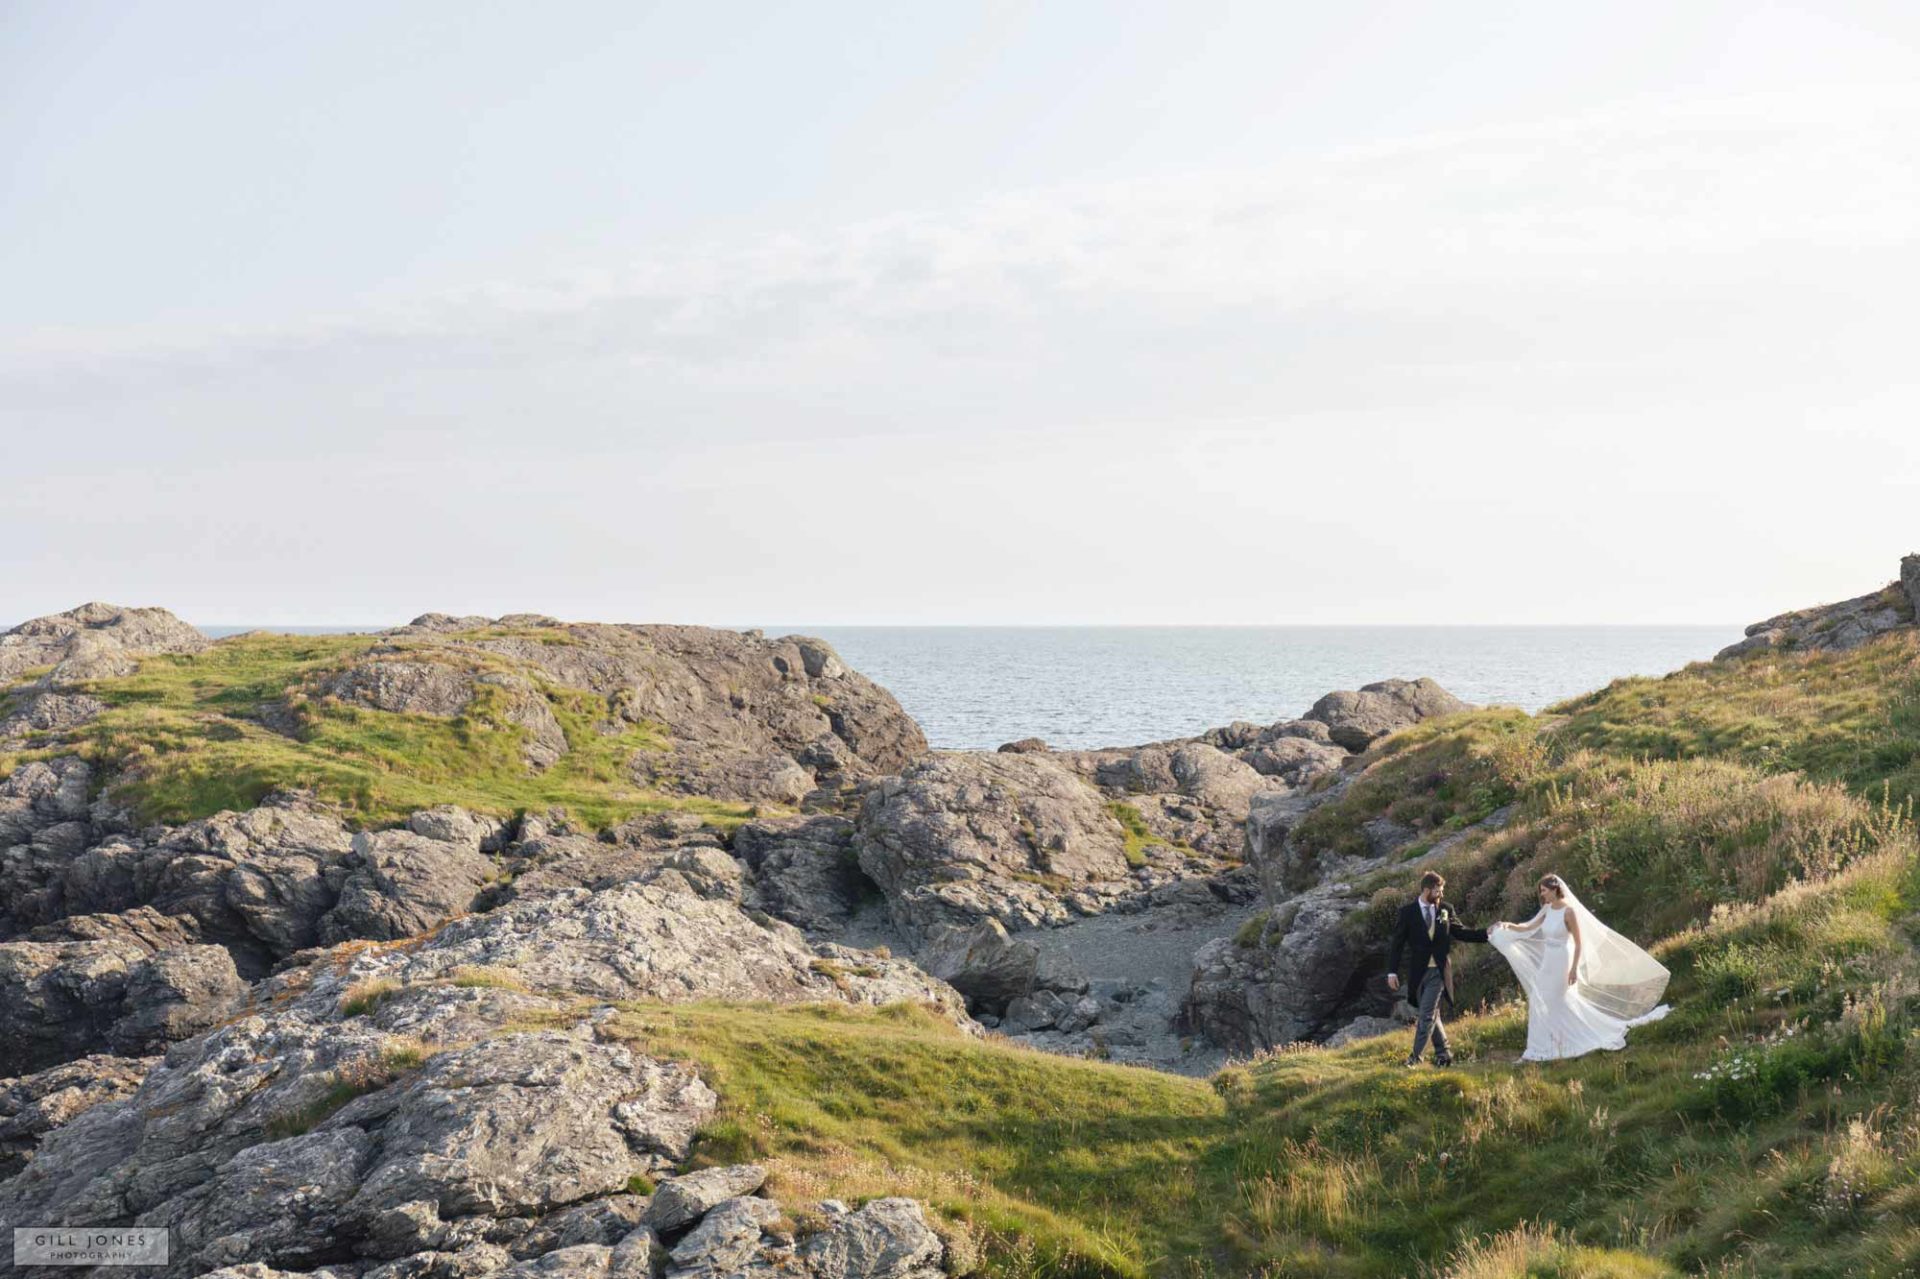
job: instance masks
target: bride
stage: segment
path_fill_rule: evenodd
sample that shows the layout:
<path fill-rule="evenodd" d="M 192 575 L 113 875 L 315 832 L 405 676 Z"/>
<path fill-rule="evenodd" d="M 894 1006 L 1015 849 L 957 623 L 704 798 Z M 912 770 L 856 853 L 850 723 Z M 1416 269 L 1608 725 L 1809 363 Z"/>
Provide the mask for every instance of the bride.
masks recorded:
<path fill-rule="evenodd" d="M 1488 928 L 1488 940 L 1507 958 L 1526 994 L 1530 1011 L 1524 1062 L 1578 1057 L 1593 1051 L 1625 1048 L 1626 1029 L 1665 1017 L 1669 1006 L 1658 1002 L 1668 983 L 1669 972 L 1642 949 L 1613 932 L 1586 910 L 1560 876 L 1549 873 L 1539 883 L 1540 912 L 1525 924 L 1497 923 Z"/>

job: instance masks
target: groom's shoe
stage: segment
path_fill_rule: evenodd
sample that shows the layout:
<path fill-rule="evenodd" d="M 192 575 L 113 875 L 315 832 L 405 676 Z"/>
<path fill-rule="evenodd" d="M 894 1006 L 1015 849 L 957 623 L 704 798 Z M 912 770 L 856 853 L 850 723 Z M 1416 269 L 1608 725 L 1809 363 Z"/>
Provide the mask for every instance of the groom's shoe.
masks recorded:
<path fill-rule="evenodd" d="M 1402 1063 L 1404 1068 L 1413 1068 L 1420 1066 L 1420 1059 L 1414 1056 L 1410 1056 Z"/>
<path fill-rule="evenodd" d="M 1454 1063 L 1454 1058 L 1450 1053 L 1436 1056 L 1434 1060 L 1435 1065 L 1442 1068 L 1451 1067 Z"/>

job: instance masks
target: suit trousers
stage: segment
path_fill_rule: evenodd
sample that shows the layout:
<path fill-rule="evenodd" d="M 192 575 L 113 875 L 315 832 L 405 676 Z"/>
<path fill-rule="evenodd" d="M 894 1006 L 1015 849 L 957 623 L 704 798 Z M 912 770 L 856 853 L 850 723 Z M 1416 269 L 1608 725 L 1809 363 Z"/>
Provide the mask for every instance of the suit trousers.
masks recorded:
<path fill-rule="evenodd" d="M 1442 1020 L 1440 1002 L 1444 994 L 1445 983 L 1440 968 L 1425 969 L 1413 994 L 1413 1002 L 1418 1014 L 1415 1026 L 1412 1060 L 1420 1059 L 1431 1036 L 1436 1059 L 1450 1057 L 1448 1037 Z"/>

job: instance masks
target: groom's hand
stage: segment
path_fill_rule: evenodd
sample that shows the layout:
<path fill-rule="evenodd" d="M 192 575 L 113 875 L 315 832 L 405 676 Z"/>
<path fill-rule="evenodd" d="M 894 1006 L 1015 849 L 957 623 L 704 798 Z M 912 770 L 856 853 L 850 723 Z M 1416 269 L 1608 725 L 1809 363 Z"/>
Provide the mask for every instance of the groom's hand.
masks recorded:
<path fill-rule="evenodd" d="M 1386 977 L 1387 985 L 1390 992 L 1397 992 L 1400 984 L 1397 974 L 1389 973 Z"/>

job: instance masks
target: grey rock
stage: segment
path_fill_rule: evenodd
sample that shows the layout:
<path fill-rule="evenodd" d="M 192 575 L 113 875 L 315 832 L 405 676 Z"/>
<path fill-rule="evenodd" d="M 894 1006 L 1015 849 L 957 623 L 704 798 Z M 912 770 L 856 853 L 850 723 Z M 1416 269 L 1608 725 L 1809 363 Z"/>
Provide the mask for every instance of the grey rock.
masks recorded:
<path fill-rule="evenodd" d="M 990 916 L 1016 928 L 1066 918 L 1063 893 L 1075 885 L 1117 880 L 1127 875 L 1124 834 L 1099 793 L 1050 757 L 1033 755 L 938 753 L 875 785 L 861 805 L 855 835 L 861 867 L 885 892 L 895 924 L 917 941 L 935 924 L 968 924 Z"/>
<path fill-rule="evenodd" d="M 249 991 L 226 949 L 212 945 L 186 945 L 159 951 L 130 969 L 123 1000 L 128 1011 L 108 1029 L 107 1043 L 117 1054 L 137 1057 L 199 1033 L 243 1008 Z"/>
<path fill-rule="evenodd" d="M 688 1069 L 574 1032 L 502 1033 L 468 1044 L 393 1037 L 364 1017 L 336 1023 L 314 1019 L 320 1000 L 307 998 L 240 1020 L 177 1047 L 128 1098 L 95 1105 L 44 1137 L 26 1170 L 0 1188 L 0 1214 L 52 1223 L 123 1224 L 135 1219 L 174 1230 L 173 1276 L 251 1262 L 302 1269 L 351 1255 L 391 1261 L 431 1252 L 461 1254 L 455 1260 L 423 1258 L 405 1273 L 475 1273 L 505 1265 L 505 1255 L 471 1250 L 531 1233 L 515 1220 L 618 1194 L 635 1173 L 656 1172 L 685 1158 L 696 1127 L 718 1102 Z M 555 1223 L 548 1237 L 564 1246 L 580 1235 L 612 1236 L 633 1213 L 630 1203 L 596 1210 L 598 1218 Z M 491 993 L 437 988 L 418 992 L 414 1002 L 466 1002 Z"/>
<path fill-rule="evenodd" d="M 1386 1034 L 1403 1032 L 1405 1027 L 1402 1022 L 1393 1018 L 1367 1015 L 1355 1018 L 1328 1037 L 1325 1043 L 1328 1048 L 1338 1048 L 1354 1042 Z"/>
<path fill-rule="evenodd" d="M 1086 1029 L 1100 1020 L 1102 1009 L 1100 1001 L 1090 996 L 1083 996 L 1071 1003 L 1066 1011 L 1056 1018 L 1055 1025 L 1062 1034 L 1076 1034 Z"/>
<path fill-rule="evenodd" d="M 899 768 L 925 751 L 925 737 L 887 692 L 847 667 L 824 641 L 801 636 L 770 640 L 760 635 L 697 627 L 558 624 L 550 619 L 520 616 L 492 620 L 427 615 L 388 635 L 397 641 L 429 646 L 451 662 L 482 655 L 509 660 L 535 681 L 605 696 L 612 724 L 653 726 L 667 739 L 664 749 L 636 751 L 628 763 L 635 782 L 660 789 L 739 800 L 796 803 L 816 788 Z M 443 708 L 453 705 L 457 689 L 439 701 Z"/>
<path fill-rule="evenodd" d="M 155 953 L 135 939 L 118 937 L 76 942 L 13 942 L 0 944 L 0 1076 L 28 1074 L 108 1048 L 124 1055 L 141 1055 L 206 1028 L 233 1013 L 247 992 L 224 949 L 210 946 L 183 946 Z"/>
<path fill-rule="evenodd" d="M 1000 753 L 1023 754 L 1048 754 L 1049 748 L 1045 741 L 1037 737 L 1028 737 L 1002 744 L 997 749 Z"/>
<path fill-rule="evenodd" d="M 471 670 L 453 664 L 422 660 L 379 659 L 356 663 L 325 681 L 320 693 L 353 704 L 380 711 L 453 718 L 465 712 L 475 693 L 475 680 Z"/>
<path fill-rule="evenodd" d="M 1260 774 L 1278 779 L 1294 788 L 1306 786 L 1319 777 L 1337 772 L 1350 756 L 1343 747 L 1302 736 L 1288 735 L 1250 747 L 1243 756 L 1247 764 Z"/>
<path fill-rule="evenodd" d="M 507 835 L 506 824 L 453 805 L 440 805 L 411 813 L 406 822 L 408 830 L 427 839 L 468 847 L 478 851 L 497 852 L 503 845 Z"/>
<path fill-rule="evenodd" d="M 669 1279 L 750 1275 L 778 1273 L 772 1264 L 763 1257 L 765 1246 L 764 1229 L 779 1218 L 779 1208 L 764 1199 L 741 1197 L 721 1201 L 670 1251 Z"/>
<path fill-rule="evenodd" d="M 1007 1028 L 1030 1032 L 1054 1027 L 1061 1018 L 1069 1014 L 1073 1006 L 1063 996 L 1051 991 L 1037 991 L 1013 1000 L 1007 1008 L 1003 1023 Z"/>
<path fill-rule="evenodd" d="M 830 934 L 838 932 L 866 897 L 877 890 L 860 870 L 853 844 L 853 824 L 835 815 L 755 821 L 740 826 L 734 834 L 733 851 L 754 873 L 746 898 L 747 904 L 809 931 Z"/>
<path fill-rule="evenodd" d="M 1337 691 L 1320 698 L 1303 718 L 1326 724 L 1332 742 L 1356 753 L 1367 749 L 1374 741 L 1429 718 L 1460 713 L 1473 707 L 1450 694 L 1433 680 L 1424 678 L 1411 681 L 1392 679 L 1365 685 L 1358 691 Z"/>
<path fill-rule="evenodd" d="M 968 926 L 937 924 L 927 930 L 926 939 L 915 958 L 928 973 L 949 983 L 967 999 L 971 1008 L 999 1015 L 1011 1001 L 1034 990 L 1039 974 L 1040 952 L 1032 943 L 1011 938 L 1000 921 L 988 917 Z"/>
<path fill-rule="evenodd" d="M 39 830 L 86 819 L 90 812 L 89 794 L 94 772 L 86 762 L 76 757 L 66 756 L 26 762 L 0 780 L 0 847 L 27 843 Z"/>
<path fill-rule="evenodd" d="M 551 766 L 569 751 L 569 742 L 544 693 L 530 680 L 515 674 L 488 673 L 477 677 L 476 684 L 502 688 L 506 703 L 504 714 L 507 721 L 524 730 L 528 736 L 522 748 L 522 757 L 529 768 L 538 771 Z"/>
<path fill-rule="evenodd" d="M 945 1248 L 926 1221 L 920 1204 L 907 1198 L 884 1198 L 869 1202 L 856 1212 L 835 1215 L 824 1229 L 807 1240 L 800 1248 L 801 1258 L 818 1279 L 930 1279 L 940 1273 Z"/>
<path fill-rule="evenodd" d="M 127 674 L 137 668 L 139 657 L 167 653 L 201 652 L 209 643 L 205 636 L 162 608 L 131 608 L 95 602 L 58 614 L 32 619 L 0 635 L 0 685 L 10 682 L 29 670 L 44 666 L 54 667 L 44 682 L 54 685 Z"/>
<path fill-rule="evenodd" d="M 1855 648 L 1891 631 L 1913 627 L 1920 612 L 1920 555 L 1907 555 L 1901 561 L 1899 579 L 1874 592 L 1837 603 L 1785 613 L 1748 626 L 1743 639 L 1719 651 L 1715 661 L 1773 649 L 1807 651 L 1845 651 Z"/>
<path fill-rule="evenodd" d="M 643 1236 L 639 1243 L 650 1243 L 651 1232 L 644 1229 L 643 1220 L 651 1201 L 647 1196 L 621 1194 L 580 1204 L 545 1216 L 527 1233 L 509 1245 L 507 1251 L 514 1259 L 527 1259 L 557 1250 L 584 1244 L 612 1247 L 636 1234 Z"/>
<path fill-rule="evenodd" d="M 516 900 L 487 913 L 453 919 L 418 946 L 405 949 L 372 948 L 356 954 L 338 980 L 349 982 L 391 981 L 407 986 L 447 979 L 463 968 L 487 969 L 535 990 L 606 999 L 836 1001 L 875 1006 L 903 1000 L 932 1005 L 960 1024 L 968 1024 L 960 996 L 910 963 L 824 945 L 815 949 L 798 929 L 776 921 L 757 923 L 732 902 L 710 900 L 653 884 L 624 883 L 599 891 L 564 889 Z"/>
<path fill-rule="evenodd" d="M 93 1055 L 20 1077 L 0 1080 L 0 1182 L 16 1174 L 31 1158 L 42 1137 L 95 1106 L 130 1096 L 158 1061 L 157 1057 L 135 1058 Z"/>
<path fill-rule="evenodd" d="M 643 1223 L 660 1233 L 674 1232 L 702 1217 L 722 1201 L 754 1193 L 766 1182 L 767 1170 L 759 1165 L 747 1164 L 713 1168 L 678 1176 L 658 1186 L 644 1214 Z"/>
<path fill-rule="evenodd" d="M 408 831 L 363 832 L 355 836 L 337 903 L 320 922 L 318 933 L 324 943 L 358 939 L 397 939 L 425 932 L 450 918 L 472 909 L 499 869 L 496 863 L 473 846 L 424 837 Z"/>
<path fill-rule="evenodd" d="M 1207 944 L 1194 956 L 1195 971 L 1181 1011 L 1181 1025 L 1232 1051 L 1248 1053 L 1316 1036 L 1341 1013 L 1351 998 L 1351 984 L 1371 951 L 1368 942 L 1355 936 L 1346 921 L 1368 903 L 1338 882 L 1300 894 L 1276 911 L 1259 946 L 1243 947 L 1224 937 Z"/>
<path fill-rule="evenodd" d="M 10 713 L 0 718 L 0 740 L 22 745 L 33 735 L 65 732 L 89 723 L 105 709 L 105 703 L 88 694 L 42 691 L 29 697 Z"/>

